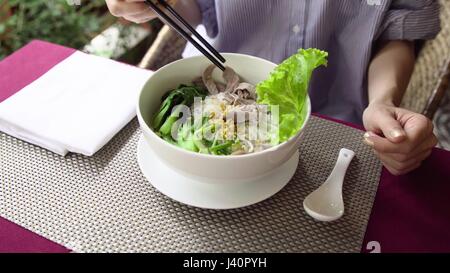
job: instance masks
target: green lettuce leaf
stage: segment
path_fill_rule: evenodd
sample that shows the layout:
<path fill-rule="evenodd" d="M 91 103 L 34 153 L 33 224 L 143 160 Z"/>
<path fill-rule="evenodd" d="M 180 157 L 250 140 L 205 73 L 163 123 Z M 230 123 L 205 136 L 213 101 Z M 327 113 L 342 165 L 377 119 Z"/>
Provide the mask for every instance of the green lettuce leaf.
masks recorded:
<path fill-rule="evenodd" d="M 305 121 L 306 115 L 306 102 L 309 85 L 312 73 L 318 67 L 327 65 L 327 61 L 328 53 L 320 50 L 311 48 L 312 49 L 300 49 L 297 54 L 293 55 L 277 66 L 268 79 L 258 84 L 256 90 L 258 97 L 257 103 L 279 107 L 279 113 L 278 134 L 274 134 L 272 138 L 272 144 L 276 144 L 284 142 L 296 134 L 300 129 Z"/>

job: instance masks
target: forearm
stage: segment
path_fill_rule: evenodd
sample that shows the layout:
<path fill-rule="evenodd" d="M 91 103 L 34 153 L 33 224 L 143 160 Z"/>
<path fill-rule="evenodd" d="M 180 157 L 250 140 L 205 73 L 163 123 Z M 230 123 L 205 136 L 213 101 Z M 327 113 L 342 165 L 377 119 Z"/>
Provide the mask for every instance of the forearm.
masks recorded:
<path fill-rule="evenodd" d="M 414 46 L 412 42 L 406 41 L 390 41 L 382 46 L 373 59 L 370 65 L 368 75 L 368 93 L 369 103 L 381 103 L 399 105 L 409 83 L 410 78 L 413 71 L 415 61 Z"/>

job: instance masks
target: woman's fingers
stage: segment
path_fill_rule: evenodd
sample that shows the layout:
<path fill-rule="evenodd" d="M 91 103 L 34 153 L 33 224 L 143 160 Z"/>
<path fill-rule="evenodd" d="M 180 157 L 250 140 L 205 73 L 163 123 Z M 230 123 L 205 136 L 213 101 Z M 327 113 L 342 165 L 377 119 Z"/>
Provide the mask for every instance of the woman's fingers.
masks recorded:
<path fill-rule="evenodd" d="M 423 115 L 410 112 L 409 111 L 407 116 L 405 113 L 402 117 L 405 117 L 402 121 L 406 135 L 406 139 L 400 142 L 394 142 L 385 137 L 379 136 L 372 132 L 367 132 L 364 136 L 365 142 L 371 146 L 377 151 L 381 153 L 392 153 L 409 154 L 415 150 L 418 146 L 429 138 L 433 135 L 433 126 L 430 120 Z"/>
<path fill-rule="evenodd" d="M 437 138 L 432 134 L 421 143 L 416 145 L 416 147 L 405 153 L 385 153 L 378 151 L 374 149 L 375 154 L 380 158 L 384 165 L 392 174 L 397 175 L 402 175 L 407 173 L 419 167 L 424 160 L 429 157 L 432 152 L 432 148 L 437 144 Z M 400 150 L 405 151 L 403 148 Z"/>
<path fill-rule="evenodd" d="M 405 162 L 422 154 L 432 150 L 432 148 L 436 146 L 438 142 L 438 141 L 435 135 L 431 135 L 429 138 L 417 147 L 412 152 L 408 154 L 394 153 L 387 153 L 386 155 L 390 157 L 399 162 Z"/>
<path fill-rule="evenodd" d="M 400 143 L 394 143 L 383 137 L 377 135 L 372 132 L 368 132 L 364 135 L 364 139 L 366 143 L 374 148 L 377 152 L 382 153 L 392 153 L 405 154 L 409 154 L 416 150 L 418 146 L 422 144 L 423 142 L 428 141 L 434 137 L 432 131 L 427 131 L 426 135 L 417 136 L 413 138 L 411 136 L 407 139 Z"/>
<path fill-rule="evenodd" d="M 110 0 L 106 0 L 106 5 L 107 3 L 108 8 L 113 15 L 119 17 L 128 16 L 141 13 L 147 9 L 147 6 L 142 1 Z"/>
<path fill-rule="evenodd" d="M 379 153 L 375 151 L 375 154 L 378 156 L 385 166 L 392 174 L 397 175 L 401 175 L 406 173 L 420 166 L 423 161 L 430 156 L 432 150 L 428 150 L 424 152 L 422 152 L 422 153 L 408 159 L 409 160 L 403 161 L 398 161 L 396 160 L 392 157 L 388 155 Z"/>
<path fill-rule="evenodd" d="M 117 17 L 122 17 L 130 21 L 138 23 L 142 23 L 150 20 L 156 17 L 154 13 L 144 2 L 144 0 L 106 0 L 108 8 L 113 15 Z"/>
<path fill-rule="evenodd" d="M 364 111 L 364 124 L 367 131 L 364 135 L 364 139 L 365 143 L 371 146 L 376 154 L 391 173 L 398 175 L 406 173 L 416 168 L 431 154 L 432 148 L 437 144 L 437 140 L 433 133 L 433 126 L 431 121 L 424 116 L 407 110 L 387 105 L 379 104 L 372 104 Z"/>
<path fill-rule="evenodd" d="M 128 16 L 128 15 L 123 16 L 123 18 L 127 20 L 138 24 L 146 22 L 151 20 L 155 18 L 156 17 L 152 14 L 147 12 L 137 14 Z"/>

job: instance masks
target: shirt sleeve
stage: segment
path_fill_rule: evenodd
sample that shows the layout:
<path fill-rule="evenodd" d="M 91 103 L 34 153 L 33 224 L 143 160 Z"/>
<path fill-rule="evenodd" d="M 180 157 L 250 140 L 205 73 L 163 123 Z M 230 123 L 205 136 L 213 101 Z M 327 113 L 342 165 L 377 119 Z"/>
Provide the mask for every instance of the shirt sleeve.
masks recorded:
<path fill-rule="evenodd" d="M 202 23 L 205 27 L 208 35 L 209 36 L 213 38 L 214 37 L 218 34 L 218 27 L 216 11 L 215 0 L 197 0 L 202 16 Z"/>
<path fill-rule="evenodd" d="M 393 0 L 380 29 L 378 36 L 380 40 L 425 40 L 432 39 L 439 33 L 441 28 L 440 23 L 440 5 L 438 0 Z"/>

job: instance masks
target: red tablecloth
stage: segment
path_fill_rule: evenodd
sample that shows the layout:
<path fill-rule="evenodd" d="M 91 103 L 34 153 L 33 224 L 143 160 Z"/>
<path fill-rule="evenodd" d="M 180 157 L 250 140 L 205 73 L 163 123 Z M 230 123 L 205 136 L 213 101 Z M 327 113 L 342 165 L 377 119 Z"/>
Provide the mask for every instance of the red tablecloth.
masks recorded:
<path fill-rule="evenodd" d="M 366 247 L 370 241 L 381 247 L 381 252 L 450 252 L 450 152 L 435 149 L 430 158 L 424 162 L 421 168 L 407 175 L 399 177 L 393 176 L 383 169 L 378 190 L 363 243 L 362 252 L 367 252 Z M 0 103 L 42 75 L 58 63 L 72 54 L 75 50 L 40 41 L 34 41 L 9 57 L 0 62 Z M 0 217 L 0 252 L 69 252 L 69 250 L 13 223 Z M 334 120 L 341 123 L 358 128 L 358 126 Z"/>

